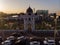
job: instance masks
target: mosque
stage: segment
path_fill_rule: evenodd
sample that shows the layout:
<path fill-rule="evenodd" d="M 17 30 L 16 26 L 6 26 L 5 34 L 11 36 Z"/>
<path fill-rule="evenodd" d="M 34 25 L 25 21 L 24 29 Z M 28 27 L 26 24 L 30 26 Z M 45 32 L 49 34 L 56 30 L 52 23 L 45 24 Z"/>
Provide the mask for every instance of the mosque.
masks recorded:
<path fill-rule="evenodd" d="M 37 26 L 40 24 L 41 25 L 42 24 L 42 20 L 46 17 L 48 16 L 48 10 L 38 10 L 34 13 L 32 8 L 29 6 L 26 11 L 26 13 L 14 14 L 9 14 L 11 15 L 6 17 L 6 21 L 8 22 L 8 25 L 10 25 L 10 28 L 13 28 L 13 25 L 16 26 L 16 30 L 17 29 L 30 30 L 34 31 L 35 29 L 36 31 L 36 27 L 39 28 Z M 15 22 L 17 25 L 14 25 Z M 36 26 L 37 23 L 38 25 Z"/>

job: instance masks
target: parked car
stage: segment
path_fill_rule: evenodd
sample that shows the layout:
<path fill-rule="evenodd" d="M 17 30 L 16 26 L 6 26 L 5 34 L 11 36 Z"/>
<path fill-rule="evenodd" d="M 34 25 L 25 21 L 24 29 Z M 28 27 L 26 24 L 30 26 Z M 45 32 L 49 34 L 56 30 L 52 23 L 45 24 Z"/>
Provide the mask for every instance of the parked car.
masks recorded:
<path fill-rule="evenodd" d="M 36 41 L 32 41 L 31 43 L 30 41 L 30 45 L 40 45 L 40 42 Z"/>

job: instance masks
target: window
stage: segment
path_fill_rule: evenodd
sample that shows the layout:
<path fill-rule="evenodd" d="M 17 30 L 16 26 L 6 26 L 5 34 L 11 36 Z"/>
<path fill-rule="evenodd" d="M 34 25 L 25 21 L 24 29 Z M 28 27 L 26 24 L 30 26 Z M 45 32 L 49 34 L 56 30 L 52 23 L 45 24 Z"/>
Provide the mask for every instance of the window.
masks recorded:
<path fill-rule="evenodd" d="M 31 21 L 30 17 L 29 20 L 30 21 Z"/>

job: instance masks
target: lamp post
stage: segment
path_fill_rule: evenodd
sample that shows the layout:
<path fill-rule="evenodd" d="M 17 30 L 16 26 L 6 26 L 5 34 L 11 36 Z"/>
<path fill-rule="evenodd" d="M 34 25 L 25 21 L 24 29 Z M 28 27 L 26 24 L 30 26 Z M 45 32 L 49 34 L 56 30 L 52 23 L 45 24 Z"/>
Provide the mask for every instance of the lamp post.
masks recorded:
<path fill-rule="evenodd" d="M 57 26 L 57 21 L 56 14 L 54 14 L 54 20 L 55 24 L 54 35 L 54 41 L 56 38 L 57 28 L 56 30 Z M 56 45 L 56 44 L 55 43 L 55 45 Z"/>

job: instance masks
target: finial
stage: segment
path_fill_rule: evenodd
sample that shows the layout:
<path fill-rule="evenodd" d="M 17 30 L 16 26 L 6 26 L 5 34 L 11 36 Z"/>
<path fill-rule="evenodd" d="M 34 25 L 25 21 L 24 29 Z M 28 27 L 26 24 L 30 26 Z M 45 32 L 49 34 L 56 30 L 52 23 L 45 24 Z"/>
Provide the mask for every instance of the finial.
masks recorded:
<path fill-rule="evenodd" d="M 30 8 L 30 3 L 29 6 Z"/>

